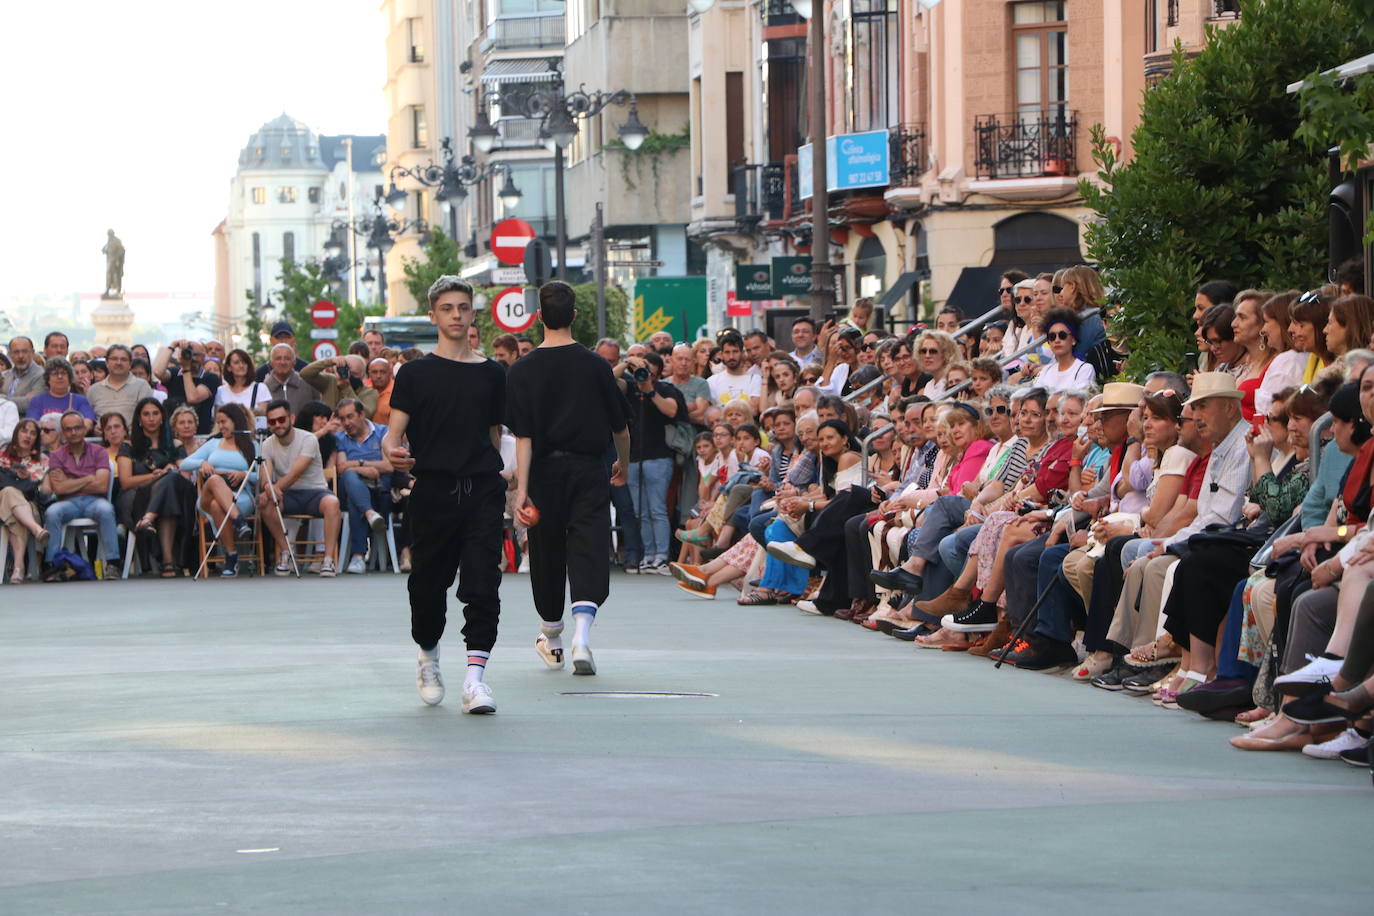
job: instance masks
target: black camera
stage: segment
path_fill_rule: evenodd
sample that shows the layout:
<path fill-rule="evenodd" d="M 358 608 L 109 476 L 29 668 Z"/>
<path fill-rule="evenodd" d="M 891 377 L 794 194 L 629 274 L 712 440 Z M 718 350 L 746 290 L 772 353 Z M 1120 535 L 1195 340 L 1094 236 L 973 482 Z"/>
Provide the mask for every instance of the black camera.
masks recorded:
<path fill-rule="evenodd" d="M 190 347 L 183 347 L 180 351 L 180 361 L 187 362 L 193 361 L 195 353 Z"/>
<path fill-rule="evenodd" d="M 637 383 L 641 383 L 649 381 L 651 373 L 647 365 L 631 368 L 630 372 L 631 378 Z"/>

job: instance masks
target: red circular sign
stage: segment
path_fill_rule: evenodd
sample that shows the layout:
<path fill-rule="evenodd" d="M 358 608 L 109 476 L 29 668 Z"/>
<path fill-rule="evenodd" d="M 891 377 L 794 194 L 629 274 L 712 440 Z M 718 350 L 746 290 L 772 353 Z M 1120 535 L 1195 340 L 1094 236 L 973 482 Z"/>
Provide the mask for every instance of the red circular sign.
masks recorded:
<path fill-rule="evenodd" d="M 535 311 L 526 307 L 524 288 L 517 286 L 507 288 L 492 299 L 492 320 L 501 328 L 510 333 L 518 333 L 527 329 L 535 322 Z"/>
<path fill-rule="evenodd" d="M 309 313 L 313 323 L 320 328 L 331 328 L 336 322 L 338 313 L 337 307 L 332 303 L 326 300 L 319 300 L 312 306 Z"/>
<path fill-rule="evenodd" d="M 501 263 L 512 266 L 522 266 L 526 247 L 537 235 L 529 223 L 517 218 L 506 218 L 493 227 L 491 238 L 491 251 Z"/>

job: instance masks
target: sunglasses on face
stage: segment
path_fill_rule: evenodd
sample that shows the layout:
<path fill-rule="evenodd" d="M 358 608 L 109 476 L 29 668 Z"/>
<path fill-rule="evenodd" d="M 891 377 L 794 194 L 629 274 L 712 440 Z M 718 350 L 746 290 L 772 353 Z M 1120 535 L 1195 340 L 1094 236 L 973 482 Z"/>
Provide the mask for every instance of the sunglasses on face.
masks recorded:
<path fill-rule="evenodd" d="M 1070 340 L 1072 335 L 1067 331 L 1056 331 L 1047 333 L 1046 336 L 1047 341 L 1065 341 Z"/>
<path fill-rule="evenodd" d="M 1020 296 L 1016 297 L 1014 301 L 1019 304 L 1029 304 L 1033 302 L 1033 297 L 1029 296 Z"/>
<path fill-rule="evenodd" d="M 274 418 L 269 417 L 266 421 L 269 426 L 286 425 L 289 421 L 289 416 Z"/>
<path fill-rule="evenodd" d="M 985 407 L 984 412 L 985 416 L 990 417 L 997 415 L 1010 415 L 1010 408 L 1006 405 L 996 405 L 989 407 Z"/>
<path fill-rule="evenodd" d="M 1051 287 L 1054 294 L 1059 294 L 1063 292 L 1064 287 L 1060 285 L 1055 285 Z"/>
<path fill-rule="evenodd" d="M 940 349 L 926 348 L 922 348 L 918 351 L 921 356 L 930 355 L 940 355 Z"/>
<path fill-rule="evenodd" d="M 1013 291 L 1013 287 L 1009 286 L 999 287 L 999 295 L 1005 295 L 1009 294 Z"/>

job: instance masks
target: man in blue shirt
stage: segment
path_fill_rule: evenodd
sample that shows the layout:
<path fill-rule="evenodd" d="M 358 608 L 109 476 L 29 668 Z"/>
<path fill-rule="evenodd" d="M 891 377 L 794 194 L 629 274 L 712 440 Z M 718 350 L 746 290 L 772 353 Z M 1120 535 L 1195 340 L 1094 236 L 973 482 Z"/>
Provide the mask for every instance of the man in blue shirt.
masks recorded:
<path fill-rule="evenodd" d="M 372 423 L 365 415 L 360 402 L 352 398 L 345 398 L 337 405 L 337 414 L 345 430 L 335 434 L 338 450 L 340 487 L 346 496 L 349 521 L 350 559 L 346 568 L 346 573 L 361 574 L 366 571 L 365 557 L 371 531 L 383 531 L 391 510 L 391 477 L 393 468 L 382 452 L 382 440 L 388 428 Z"/>

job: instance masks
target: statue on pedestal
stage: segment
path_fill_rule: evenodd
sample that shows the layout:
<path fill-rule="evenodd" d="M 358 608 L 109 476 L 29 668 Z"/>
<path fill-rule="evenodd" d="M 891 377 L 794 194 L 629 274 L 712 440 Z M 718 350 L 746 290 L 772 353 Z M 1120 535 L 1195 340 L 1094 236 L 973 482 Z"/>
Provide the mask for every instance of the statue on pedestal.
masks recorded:
<path fill-rule="evenodd" d="M 106 245 L 101 249 L 107 261 L 106 271 L 105 290 L 102 295 L 102 299 L 122 299 L 122 284 L 125 256 L 125 248 L 113 229 L 108 230 Z"/>

